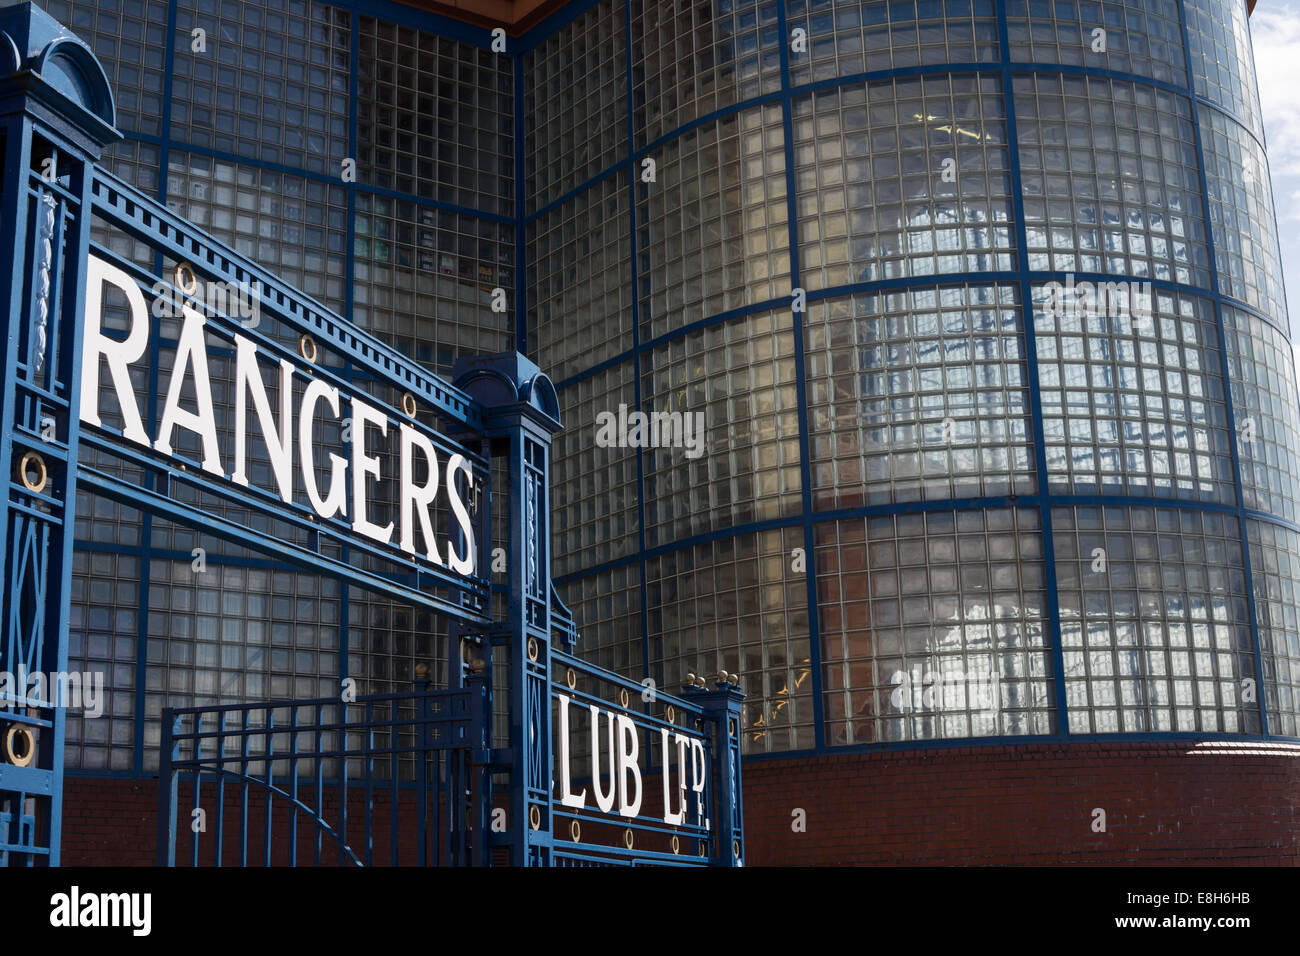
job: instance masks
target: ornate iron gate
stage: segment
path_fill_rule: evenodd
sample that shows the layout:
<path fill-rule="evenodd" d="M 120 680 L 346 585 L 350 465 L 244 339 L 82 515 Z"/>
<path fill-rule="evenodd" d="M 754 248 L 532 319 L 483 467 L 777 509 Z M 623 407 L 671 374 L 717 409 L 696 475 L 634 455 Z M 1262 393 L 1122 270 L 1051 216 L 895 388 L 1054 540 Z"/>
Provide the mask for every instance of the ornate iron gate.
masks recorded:
<path fill-rule="evenodd" d="M 365 865 L 481 865 L 487 861 L 487 767 L 482 758 L 486 748 L 487 696 L 485 679 L 474 676 L 462 690 L 440 691 L 425 687 L 408 694 L 367 695 L 348 702 L 334 698 L 164 710 L 159 812 L 158 865 Z"/>
<path fill-rule="evenodd" d="M 572 657 L 577 628 L 550 584 L 550 438 L 561 426 L 555 388 L 534 363 L 515 353 L 460 360 L 449 384 L 94 164 L 118 135 L 108 78 L 87 46 L 30 2 L 0 9 L 0 301 L 5 302 L 4 388 L 0 394 L 0 472 L 8 481 L 0 539 L 5 599 L 0 621 L 0 672 L 63 674 L 67 667 L 74 510 L 78 488 L 318 574 L 435 612 L 451 623 L 447 688 L 385 695 L 218 705 L 169 710 L 164 719 L 159 832 L 159 862 L 303 862 L 338 862 L 487 863 L 497 847 L 517 866 L 587 861 L 740 864 L 739 691 L 723 676 L 714 689 L 648 699 L 640 713 L 630 706 L 628 681 Z M 58 699 L 22 687 L 0 690 L 0 863 L 59 863 L 65 712 Z M 571 673 L 611 686 L 621 699 L 602 710 L 586 687 L 598 757 L 600 720 L 619 728 L 620 754 L 609 753 L 610 780 L 617 768 L 619 803 L 574 813 L 556 807 L 553 715 Z M 636 736 L 658 734 L 694 763 L 661 759 L 664 805 L 660 824 L 642 814 Z M 506 473 L 506 607 L 494 615 L 491 574 L 492 461 Z M 400 436 L 400 500 L 371 520 L 367 481 L 379 482 L 382 457 L 367 445 L 374 433 Z M 234 372 L 233 470 L 227 471 L 212 407 L 209 361 Z M 274 484 L 253 488 L 243 463 L 249 417 L 267 445 Z M 162 414 L 154 391 L 141 411 L 130 373 L 160 383 L 164 337 L 175 354 Z M 619 851 L 572 836 L 572 825 L 602 821 L 634 835 Z M 264 326 L 199 290 L 248 290 Z M 92 226 L 148 250 L 149 263 L 92 238 Z M 675 846 L 636 850 L 635 827 Z M 507 724 L 493 733 L 493 694 L 506 702 Z M 494 795 L 492 775 L 510 779 Z M 350 408 L 351 438 L 340 410 Z"/>

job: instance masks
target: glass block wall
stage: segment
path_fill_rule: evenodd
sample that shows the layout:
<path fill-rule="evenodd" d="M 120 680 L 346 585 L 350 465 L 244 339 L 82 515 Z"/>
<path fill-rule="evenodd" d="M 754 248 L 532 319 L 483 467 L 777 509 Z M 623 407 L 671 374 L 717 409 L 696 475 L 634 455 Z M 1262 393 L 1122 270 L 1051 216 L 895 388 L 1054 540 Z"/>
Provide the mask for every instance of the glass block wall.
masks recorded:
<path fill-rule="evenodd" d="M 458 355 L 522 348 L 557 381 L 566 429 L 556 438 L 554 571 L 583 631 L 579 650 L 601 664 L 672 689 L 689 673 L 741 675 L 748 754 L 806 752 L 980 738 L 1138 733 L 1296 735 L 1300 700 L 1300 411 L 1245 6 L 1240 0 L 698 0 L 579 0 L 494 54 L 487 33 L 402 6 L 274 0 L 48 0 L 42 5 L 90 42 L 115 84 L 124 139 L 107 166 L 434 370 L 446 374 Z M 153 764 L 158 709 L 224 695 L 322 694 L 345 674 L 374 692 L 403 686 L 415 664 L 446 656 L 439 622 L 359 591 L 233 553 L 199 581 L 188 570 L 196 537 L 103 501 L 83 501 L 71 656 L 110 671 L 105 721 L 70 722 L 69 764 L 90 772 L 143 773 Z M 612 440 L 600 422 L 641 411 L 701 425 L 694 444 Z M 1111 288 L 1100 310 L 1060 289 Z M 128 259 L 144 254 L 125 236 L 96 236 Z M 507 311 L 492 309 L 492 289 L 506 289 Z"/>
<path fill-rule="evenodd" d="M 745 748 L 752 754 L 1010 736 L 1152 733 L 1294 735 L 1297 705 L 1297 390 L 1245 7 L 1235 0 L 888 0 L 769 0 L 691 3 L 618 1 L 577 5 L 578 14 L 523 54 L 525 329 L 530 352 L 556 376 L 567 421 L 559 466 L 566 519 L 556 533 L 557 571 L 581 618 L 600 622 L 596 659 L 671 687 L 692 673 L 737 672 L 747 692 Z M 600 442 L 597 416 L 623 405 L 650 413 L 703 413 L 704 449 Z M 1098 309 L 1060 292 L 1096 282 Z"/>

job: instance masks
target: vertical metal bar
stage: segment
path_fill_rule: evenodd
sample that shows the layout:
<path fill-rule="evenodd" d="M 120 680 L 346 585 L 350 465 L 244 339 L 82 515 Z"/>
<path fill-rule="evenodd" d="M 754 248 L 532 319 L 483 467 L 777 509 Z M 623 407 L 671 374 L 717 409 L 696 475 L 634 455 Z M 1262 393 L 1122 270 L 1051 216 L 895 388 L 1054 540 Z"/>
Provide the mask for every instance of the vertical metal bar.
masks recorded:
<path fill-rule="evenodd" d="M 316 712 L 315 748 L 316 752 L 314 809 L 318 818 L 323 818 L 324 809 L 324 770 L 323 741 L 324 705 L 317 704 Z M 318 868 L 322 865 L 322 846 L 323 832 L 318 820 L 314 830 L 314 851 L 313 856 L 314 866 Z"/>
<path fill-rule="evenodd" d="M 526 212 L 525 195 L 526 172 L 524 159 L 525 141 L 525 129 L 524 108 L 525 104 L 524 79 L 525 53 L 512 53 L 514 105 L 514 151 L 515 229 L 515 303 L 514 314 L 516 318 L 515 351 L 528 355 L 527 296 Z"/>
<path fill-rule="evenodd" d="M 430 704 L 427 685 L 416 692 L 416 744 L 415 749 L 416 763 L 415 778 L 416 800 L 416 845 L 417 849 L 416 864 L 421 867 L 429 865 L 428 844 L 428 814 L 427 810 L 429 761 L 429 730 L 428 721 Z"/>
<path fill-rule="evenodd" d="M 297 865 L 298 790 L 299 764 L 298 729 L 298 705 L 290 705 L 290 778 L 289 831 L 288 864 L 291 868 Z"/>
<path fill-rule="evenodd" d="M 162 712 L 159 775 L 159 792 L 156 858 L 157 866 L 175 867 L 175 845 L 177 814 L 176 774 L 173 770 L 173 761 L 178 756 L 174 737 L 180 722 L 171 708 L 164 708 Z"/>
<path fill-rule="evenodd" d="M 197 867 L 199 863 L 199 830 L 196 826 L 196 820 L 200 809 L 202 741 L 202 714 L 195 714 L 193 755 L 195 759 L 193 774 L 193 797 L 192 810 L 189 828 L 191 835 L 192 859 L 191 865 Z"/>
<path fill-rule="evenodd" d="M 224 818 L 225 776 L 223 772 L 219 772 L 217 777 L 216 796 L 215 865 L 221 868 L 223 851 L 224 833 Z M 219 771 L 225 771 L 225 738 L 226 712 L 221 710 L 218 714 L 218 755 L 217 766 Z"/>
<path fill-rule="evenodd" d="M 249 709 L 245 708 L 241 712 L 241 781 L 240 816 L 240 846 L 239 867 L 247 867 L 248 790 L 247 777 L 248 767 Z"/>
<path fill-rule="evenodd" d="M 464 844 L 463 809 L 464 798 L 461 768 L 461 751 L 447 751 L 448 770 L 448 866 L 461 866 L 464 855 Z"/>
<path fill-rule="evenodd" d="M 483 673 L 471 676 L 465 689 L 467 717 L 469 722 L 469 731 L 466 752 L 470 754 L 470 769 L 474 799 L 472 807 L 473 857 L 470 865 L 487 866 L 489 861 L 488 836 L 491 816 L 490 773 L 488 766 L 491 742 L 489 733 L 490 707 L 490 669 L 485 669 Z"/>
<path fill-rule="evenodd" d="M 391 865 L 395 866 L 399 865 L 399 829 L 400 801 L 398 755 L 402 752 L 398 740 L 399 726 L 398 722 L 401 701 L 395 700 L 390 703 L 390 738 L 389 742 L 390 790 L 390 853 Z M 415 701 L 418 707 L 418 696 Z M 416 754 L 418 760 L 418 748 Z"/>
<path fill-rule="evenodd" d="M 443 802 L 446 798 L 446 789 L 444 785 L 445 761 L 442 751 L 434 751 L 432 756 L 433 762 L 433 819 L 430 832 L 433 843 L 433 858 L 435 866 L 445 866 L 444 851 L 445 843 L 443 830 L 445 819 Z"/>
<path fill-rule="evenodd" d="M 1019 137 L 1006 5 L 999 2 L 996 9 L 999 40 L 1002 93 L 1016 250 L 1017 285 L 1025 353 L 1026 380 L 1035 463 L 1035 482 L 1039 505 L 1045 579 L 1044 590 L 1047 609 L 1048 646 L 1051 656 L 1055 733 L 1063 738 L 1069 735 L 1069 725 L 1061 623 L 1059 605 L 1049 476 L 1048 472 L 1033 303 L 1019 146 Z"/>
<path fill-rule="evenodd" d="M 365 864 L 368 868 L 373 865 L 373 783 L 375 738 L 374 729 L 374 713 L 373 702 L 367 701 L 364 708 L 364 750 L 363 754 L 364 788 L 364 835 L 365 843 L 364 854 Z"/>
<path fill-rule="evenodd" d="M 337 790 L 339 797 L 338 862 L 340 866 L 345 866 L 347 861 L 344 848 L 348 846 L 347 837 L 348 810 L 347 799 L 347 791 L 349 756 L 349 744 L 348 721 L 349 707 L 346 702 L 340 702 L 338 706 L 340 715 L 339 724 L 339 746 L 340 760 Z"/>
<path fill-rule="evenodd" d="M 790 310 L 794 354 L 798 439 L 800 463 L 803 548 L 805 553 L 804 592 L 809 625 L 809 656 L 811 709 L 813 717 L 813 748 L 821 748 L 826 740 L 823 709 L 819 611 L 814 520 L 812 464 L 807 396 L 804 319 L 806 314 L 806 310 Z M 787 220 L 791 294 L 801 286 L 801 267 L 799 255 L 799 222 L 793 118 L 787 23 L 787 0 L 777 0 L 778 42 L 781 85 L 781 101 L 787 199 Z M 739 654 L 737 668 L 743 674 L 743 654 Z M 795 726 L 795 715 L 791 713 L 790 724 Z"/>
<path fill-rule="evenodd" d="M 266 785 L 264 799 L 264 865 L 271 866 L 271 860 L 273 804 L 274 742 L 275 714 L 274 708 L 266 708 L 265 755 Z"/>
<path fill-rule="evenodd" d="M 629 217 L 629 265 L 632 294 L 630 298 L 634 409 L 642 410 L 641 356 L 637 216 L 637 194 L 635 118 L 634 52 L 631 0 L 624 0 L 625 38 L 626 134 Z M 646 487 L 643 449 L 638 445 L 635 450 L 636 464 L 636 496 L 641 643 L 643 676 L 650 676 L 648 589 L 648 574 L 646 557 L 645 510 L 644 504 Z"/>

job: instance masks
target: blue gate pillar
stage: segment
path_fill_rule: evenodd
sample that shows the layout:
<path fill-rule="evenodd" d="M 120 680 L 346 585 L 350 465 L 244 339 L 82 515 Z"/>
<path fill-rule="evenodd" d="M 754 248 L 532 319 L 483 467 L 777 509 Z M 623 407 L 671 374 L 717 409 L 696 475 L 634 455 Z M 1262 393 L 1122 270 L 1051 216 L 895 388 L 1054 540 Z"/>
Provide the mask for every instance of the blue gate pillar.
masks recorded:
<path fill-rule="evenodd" d="M 508 646 L 509 745 L 498 764 L 512 774 L 506 822 L 511 866 L 545 866 L 551 863 L 552 832 L 551 753 L 552 736 L 549 685 L 551 645 L 551 592 L 549 492 L 551 439 L 561 427 L 555 387 L 536 365 L 518 353 L 459 359 L 453 370 L 454 384 L 477 400 L 484 408 L 485 430 L 507 463 L 507 488 L 502 490 L 510 502 L 507 538 L 509 609 L 497 642 Z"/>
<path fill-rule="evenodd" d="M 745 697 L 734 675 L 720 673 L 712 691 L 703 690 L 705 681 L 683 687 L 684 696 L 715 719 L 711 722 L 716 728 L 712 742 L 716 763 L 715 838 L 710 856 L 712 866 L 735 867 L 744 865 L 743 808 L 741 781 L 741 708 Z"/>
<path fill-rule="evenodd" d="M 27 682 L 32 674 L 61 675 L 66 672 L 79 416 L 81 323 L 88 247 L 91 169 L 105 147 L 119 139 L 108 79 L 88 46 L 30 2 L 0 7 L 0 152 L 3 156 L 0 209 L 0 299 L 4 304 L 4 393 L 0 403 L 0 472 L 7 490 L 0 540 L 5 590 L 0 615 L 0 864 L 59 864 L 64 714 L 58 681 Z"/>

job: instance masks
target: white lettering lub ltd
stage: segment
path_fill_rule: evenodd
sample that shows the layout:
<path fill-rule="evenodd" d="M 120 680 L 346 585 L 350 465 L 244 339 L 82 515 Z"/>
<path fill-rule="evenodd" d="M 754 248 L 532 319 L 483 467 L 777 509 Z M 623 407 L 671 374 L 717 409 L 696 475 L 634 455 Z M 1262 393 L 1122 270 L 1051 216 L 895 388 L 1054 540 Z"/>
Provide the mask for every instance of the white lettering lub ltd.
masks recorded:
<path fill-rule="evenodd" d="M 635 817 L 640 813 L 643 797 L 638 728 L 628 715 L 600 709 L 596 704 L 588 704 L 590 741 L 590 779 L 594 805 L 603 813 L 615 812 L 622 817 Z M 706 753 L 701 739 L 660 728 L 660 737 L 664 822 L 670 825 L 682 824 L 688 820 L 688 790 L 694 799 L 698 818 L 708 830 L 709 822 L 705 817 Z M 587 804 L 587 788 L 574 794 L 572 769 L 570 763 L 571 697 L 557 693 L 558 707 L 557 729 L 559 786 L 561 805 L 582 810 Z M 676 787 L 672 784 L 674 757 L 676 769 Z"/>
<path fill-rule="evenodd" d="M 125 439 L 171 457 L 178 428 L 197 435 L 202 451 L 202 471 L 247 487 L 249 400 L 267 450 L 276 489 L 284 503 L 293 503 L 298 482 L 313 510 L 322 519 L 351 517 L 352 530 L 384 545 L 392 544 L 395 533 L 400 551 L 463 575 L 475 574 L 475 552 L 473 524 L 455 477 L 463 476 L 466 497 L 473 492 L 473 471 L 461 454 L 450 454 L 443 470 L 430 437 L 406 422 L 398 422 L 400 528 L 391 521 L 382 526 L 370 520 L 368 502 L 372 483 L 382 481 L 381 459 L 372 433 L 388 439 L 391 421 L 387 415 L 358 398 L 348 396 L 285 359 L 278 360 L 280 406 L 278 420 L 269 400 L 255 342 L 235 332 L 234 433 L 225 456 L 214 413 L 204 315 L 187 305 L 180 305 L 181 328 L 172 370 L 158 370 L 168 384 L 156 436 L 146 434 L 129 368 L 150 349 L 150 313 L 139 285 L 124 271 L 92 255 L 88 260 L 81 395 L 81 421 L 100 428 L 101 365 L 105 366 L 121 412 Z M 323 405 L 332 420 L 345 421 L 341 398 L 350 404 L 351 437 L 349 458 L 329 452 L 329 483 L 323 494 L 316 477 L 314 433 Z M 119 290 L 129 305 L 131 324 L 124 340 L 107 335 L 102 326 L 105 283 Z M 461 554 L 450 534 L 444 550 L 437 540 L 430 511 L 441 490 L 465 548 Z M 192 381 L 195 411 L 180 407 L 186 380 Z M 428 478 L 420 485 L 414 479 L 416 455 L 424 457 Z M 302 372 L 308 382 L 295 409 L 294 375 Z M 415 530 L 418 523 L 424 546 L 417 550 Z M 233 469 L 227 475 L 226 462 L 233 457 Z"/>

